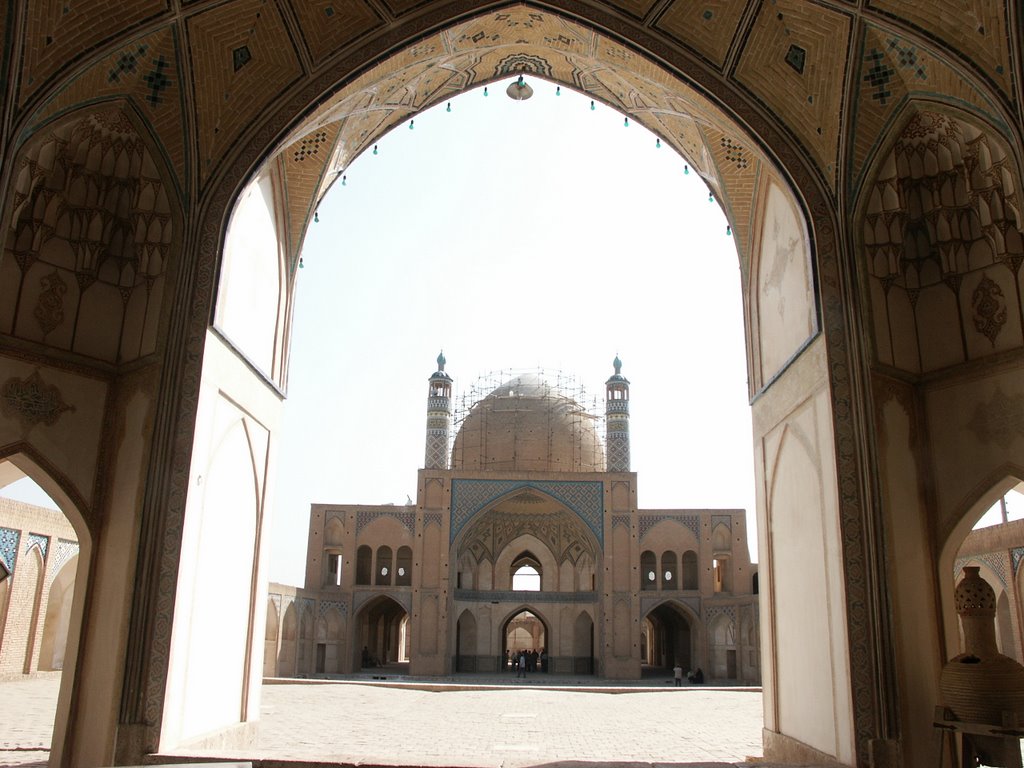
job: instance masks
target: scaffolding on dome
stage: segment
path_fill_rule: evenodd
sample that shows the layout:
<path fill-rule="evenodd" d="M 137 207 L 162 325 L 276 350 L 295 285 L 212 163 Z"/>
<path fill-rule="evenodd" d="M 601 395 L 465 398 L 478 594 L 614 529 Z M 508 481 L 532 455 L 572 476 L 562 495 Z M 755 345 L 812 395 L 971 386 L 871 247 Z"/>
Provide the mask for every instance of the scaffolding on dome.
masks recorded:
<path fill-rule="evenodd" d="M 488 470 L 605 471 L 605 434 L 604 399 L 590 392 L 573 375 L 557 370 L 535 369 L 503 369 L 483 374 L 464 389 L 456 383 L 456 392 L 453 396 L 454 419 L 449 448 L 452 468 L 466 468 L 465 457 L 470 451 L 477 462 L 476 468 Z M 509 465 L 508 459 L 495 459 L 488 449 L 487 441 L 491 436 L 486 424 L 490 413 L 519 414 L 519 398 L 552 400 L 557 402 L 557 407 L 547 409 L 547 452 L 549 467 Z M 572 451 L 569 466 L 552 464 L 557 438 L 556 431 L 564 433 L 567 422 L 571 433 Z M 463 428 L 473 413 L 480 413 L 480 429 L 464 432 Z M 492 397 L 489 408 L 478 408 L 479 403 Z M 512 440 L 516 439 L 518 431 L 512 428 Z"/>

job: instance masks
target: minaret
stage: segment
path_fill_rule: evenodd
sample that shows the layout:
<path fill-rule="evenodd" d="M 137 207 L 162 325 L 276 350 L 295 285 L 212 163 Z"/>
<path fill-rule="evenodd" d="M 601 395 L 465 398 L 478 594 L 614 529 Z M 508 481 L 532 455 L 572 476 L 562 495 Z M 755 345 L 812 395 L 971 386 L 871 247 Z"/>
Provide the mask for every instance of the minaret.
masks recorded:
<path fill-rule="evenodd" d="M 448 469 L 449 436 L 451 412 L 451 396 L 452 378 L 443 371 L 446 361 L 442 351 L 437 358 L 438 370 L 429 378 L 428 407 L 426 430 L 426 440 L 424 469 Z"/>
<path fill-rule="evenodd" d="M 629 417 L 629 382 L 621 373 L 622 361 L 616 356 L 613 363 L 615 372 L 606 382 L 606 472 L 630 472 Z"/>

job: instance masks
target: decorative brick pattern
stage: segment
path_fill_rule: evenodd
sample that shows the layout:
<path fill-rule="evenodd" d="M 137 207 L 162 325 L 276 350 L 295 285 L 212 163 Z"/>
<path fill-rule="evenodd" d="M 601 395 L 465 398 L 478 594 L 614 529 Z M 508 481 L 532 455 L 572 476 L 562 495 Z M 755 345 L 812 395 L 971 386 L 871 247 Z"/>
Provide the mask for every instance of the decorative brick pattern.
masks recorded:
<path fill-rule="evenodd" d="M 699 3 L 692 0 L 675 0 L 657 20 L 657 27 L 713 64 L 720 70 L 724 67 L 726 57 L 732 44 L 743 13 L 747 5 L 747 0 L 705 0 Z"/>
<path fill-rule="evenodd" d="M 651 529 L 659 523 L 663 521 L 669 520 L 689 528 L 699 540 L 700 536 L 700 519 L 698 515 L 686 514 L 668 514 L 667 513 L 654 515 L 648 514 L 641 514 L 639 517 L 639 533 L 641 541 Z"/>
<path fill-rule="evenodd" d="M 781 115 L 822 170 L 830 183 L 834 185 L 837 179 L 840 119 L 846 68 L 846 57 L 852 30 L 849 16 L 798 0 L 778 0 L 762 4 L 753 28 L 746 42 L 736 69 L 736 78 L 776 114 Z M 794 54 L 792 46 L 798 47 L 802 54 Z M 814 76 L 809 78 L 807 69 L 813 69 Z"/>
<path fill-rule="evenodd" d="M 51 573 L 55 574 L 59 573 L 60 569 L 79 552 L 80 547 L 78 542 L 62 538 L 58 538 L 56 545 L 56 549 L 51 568 Z"/>
<path fill-rule="evenodd" d="M 403 507 L 399 507 L 392 510 L 359 510 L 356 514 L 356 531 L 357 535 L 364 527 L 383 517 L 391 517 L 397 520 L 411 533 L 415 533 L 415 525 L 416 513 Z"/>
<path fill-rule="evenodd" d="M 332 600 L 320 600 L 318 606 L 318 616 L 323 619 L 329 610 L 336 610 L 340 615 L 344 617 L 348 615 L 348 604 L 346 601 Z"/>
<path fill-rule="evenodd" d="M 515 490 L 531 488 L 550 496 L 578 515 L 593 533 L 599 543 L 603 545 L 603 482 L 586 481 L 452 480 L 451 505 L 452 517 L 450 539 L 453 543 L 459 533 L 474 515 Z"/>
<path fill-rule="evenodd" d="M 921 3 L 898 0 L 871 0 L 872 7 L 891 15 L 905 20 L 936 35 L 952 48 L 961 52 L 965 60 L 978 69 L 1008 96 L 1014 91 L 1010 74 L 1011 62 L 1006 5 L 1001 2 L 989 2 L 985 0 L 931 0 Z"/>

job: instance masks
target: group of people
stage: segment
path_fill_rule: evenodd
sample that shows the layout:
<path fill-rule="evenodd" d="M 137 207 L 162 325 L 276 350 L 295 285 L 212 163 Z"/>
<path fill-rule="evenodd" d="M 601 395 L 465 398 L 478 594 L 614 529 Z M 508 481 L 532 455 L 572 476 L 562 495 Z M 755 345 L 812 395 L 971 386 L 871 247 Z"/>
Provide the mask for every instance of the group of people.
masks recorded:
<path fill-rule="evenodd" d="M 505 667 L 514 669 L 519 677 L 525 677 L 527 672 L 533 672 L 537 671 L 546 672 L 547 660 L 545 651 L 542 647 L 539 651 L 535 649 L 515 651 L 505 650 Z"/>
<path fill-rule="evenodd" d="M 695 671 L 691 670 L 686 673 L 687 681 L 692 684 L 704 684 L 704 673 L 699 666 Z M 681 687 L 682 683 L 683 671 L 680 665 L 676 664 L 673 669 L 674 681 L 675 687 Z"/>

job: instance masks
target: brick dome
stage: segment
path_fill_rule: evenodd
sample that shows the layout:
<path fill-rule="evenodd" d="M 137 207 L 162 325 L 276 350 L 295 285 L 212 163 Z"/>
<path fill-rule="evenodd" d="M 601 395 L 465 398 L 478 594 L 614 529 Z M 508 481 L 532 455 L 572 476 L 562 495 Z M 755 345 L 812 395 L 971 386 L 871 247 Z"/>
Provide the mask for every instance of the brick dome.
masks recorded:
<path fill-rule="evenodd" d="M 458 431 L 454 444 L 451 467 L 458 470 L 579 472 L 605 471 L 604 449 L 597 431 L 597 420 L 572 398 L 561 393 L 538 374 L 530 373 L 509 379 L 473 405 Z"/>

